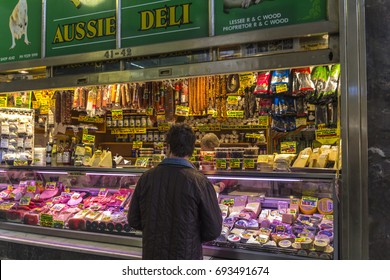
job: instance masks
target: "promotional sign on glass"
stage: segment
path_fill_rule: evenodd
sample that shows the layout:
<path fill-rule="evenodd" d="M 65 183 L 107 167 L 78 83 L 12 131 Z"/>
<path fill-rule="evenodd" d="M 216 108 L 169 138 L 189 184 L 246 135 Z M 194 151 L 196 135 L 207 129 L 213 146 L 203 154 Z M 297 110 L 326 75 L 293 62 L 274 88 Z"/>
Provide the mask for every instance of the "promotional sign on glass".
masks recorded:
<path fill-rule="evenodd" d="M 312 22 L 323 20 L 327 19 L 327 0 L 237 0 L 215 0 L 215 34 L 220 35 L 275 27 Z"/>
<path fill-rule="evenodd" d="M 0 3 L 0 36 L 1 40 L 0 47 L 0 62 L 2 63 L 19 61 L 24 60 L 36 59 L 41 57 L 41 29 L 42 7 L 42 0 L 7 0 Z"/>
<path fill-rule="evenodd" d="M 68 1 L 48 0 L 46 5 L 46 56 L 57 56 L 71 54 L 76 54 L 104 50 L 116 48 L 116 0 L 74 0 Z"/>
<path fill-rule="evenodd" d="M 209 11 L 208 6 L 208 0 L 154 0 L 150 1 L 142 0 L 122 0 L 121 5 L 121 47 L 129 47 L 150 44 L 204 37 L 208 36 Z"/>

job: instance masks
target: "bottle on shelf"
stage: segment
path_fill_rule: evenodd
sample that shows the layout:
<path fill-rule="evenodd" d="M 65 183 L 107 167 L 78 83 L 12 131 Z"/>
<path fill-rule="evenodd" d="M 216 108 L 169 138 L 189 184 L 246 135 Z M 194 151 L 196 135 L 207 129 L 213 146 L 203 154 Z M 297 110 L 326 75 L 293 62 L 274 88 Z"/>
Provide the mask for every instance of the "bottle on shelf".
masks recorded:
<path fill-rule="evenodd" d="M 53 166 L 57 166 L 57 143 L 56 139 L 54 139 L 51 153 L 51 165 Z"/>
<path fill-rule="evenodd" d="M 51 166 L 52 162 L 52 152 L 53 144 L 52 139 L 49 139 L 49 140 L 46 147 L 46 164 L 47 166 Z"/>
<path fill-rule="evenodd" d="M 62 159 L 63 165 L 70 165 L 71 163 L 71 159 L 70 146 L 68 141 L 66 141 L 64 147 L 62 155 Z"/>
<path fill-rule="evenodd" d="M 59 145 L 57 147 L 57 165 L 59 166 L 63 164 L 63 151 L 64 149 L 63 140 L 60 140 Z"/>
<path fill-rule="evenodd" d="M 69 147 L 70 159 L 70 165 L 74 166 L 75 164 L 75 150 L 77 143 L 76 137 L 72 137 L 71 140 L 70 149 Z"/>

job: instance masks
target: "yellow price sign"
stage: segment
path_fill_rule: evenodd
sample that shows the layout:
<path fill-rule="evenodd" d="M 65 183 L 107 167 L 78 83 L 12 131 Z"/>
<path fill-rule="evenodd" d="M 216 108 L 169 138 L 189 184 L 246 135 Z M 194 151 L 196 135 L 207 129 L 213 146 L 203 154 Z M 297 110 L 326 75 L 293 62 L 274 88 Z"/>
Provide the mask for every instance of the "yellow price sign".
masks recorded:
<path fill-rule="evenodd" d="M 120 120 L 123 120 L 123 110 L 113 110 L 111 111 L 112 115 L 112 120 L 115 120 L 113 121 L 118 120 L 116 121 Z"/>
<path fill-rule="evenodd" d="M 82 142 L 82 143 L 87 144 L 94 144 L 95 142 L 95 137 L 94 135 L 84 134 L 83 133 Z"/>
<path fill-rule="evenodd" d="M 8 96 L 6 95 L 2 95 L 4 96 L 0 96 L 0 107 L 3 108 L 7 107 L 8 103 Z"/>

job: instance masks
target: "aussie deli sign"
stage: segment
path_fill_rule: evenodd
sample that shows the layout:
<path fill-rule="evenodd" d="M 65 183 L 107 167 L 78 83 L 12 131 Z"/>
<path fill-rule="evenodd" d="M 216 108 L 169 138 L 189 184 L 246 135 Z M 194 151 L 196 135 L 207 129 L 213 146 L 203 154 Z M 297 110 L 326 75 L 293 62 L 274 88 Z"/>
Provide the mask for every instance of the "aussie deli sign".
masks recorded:
<path fill-rule="evenodd" d="M 215 35 L 221 35 L 267 28 L 325 20 L 327 16 L 327 0 L 214 0 L 214 11 L 214 21 L 210 23 L 210 0 L 104 0 L 69 0 L 65 1 L 53 0 L 6 0 L 0 6 L 0 21 L 3 27 L 0 31 L 2 40 L 0 46 L 0 63 L 24 60 L 116 49 L 120 44 L 122 48 L 205 37 L 209 37 L 209 30 L 214 30 Z M 42 11 L 45 11 L 45 28 L 42 27 Z M 117 17 L 119 12 L 121 20 L 119 27 Z M 118 1 L 120 10 L 116 11 Z"/>

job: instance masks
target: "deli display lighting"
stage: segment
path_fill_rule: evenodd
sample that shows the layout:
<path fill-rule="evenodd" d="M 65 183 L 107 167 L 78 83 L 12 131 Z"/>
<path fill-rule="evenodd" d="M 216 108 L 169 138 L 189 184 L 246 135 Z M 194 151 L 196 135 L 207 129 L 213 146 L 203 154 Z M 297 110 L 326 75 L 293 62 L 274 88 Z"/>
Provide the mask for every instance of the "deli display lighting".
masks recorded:
<path fill-rule="evenodd" d="M 36 171 L 37 173 L 42 174 L 47 174 L 62 175 L 68 175 L 68 172 L 51 171 Z"/>
<path fill-rule="evenodd" d="M 91 173 L 87 172 L 86 175 L 89 176 L 118 176 L 135 177 L 140 176 L 140 174 L 124 173 Z"/>
<path fill-rule="evenodd" d="M 207 176 L 208 179 L 216 179 L 221 180 L 219 179 L 230 180 L 235 180 L 254 181 L 268 181 L 287 182 L 298 182 L 302 181 L 301 179 L 285 178 L 265 178 L 247 177 L 238 177 L 220 176 Z"/>

